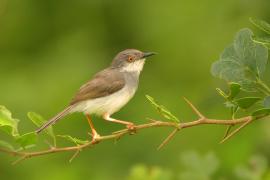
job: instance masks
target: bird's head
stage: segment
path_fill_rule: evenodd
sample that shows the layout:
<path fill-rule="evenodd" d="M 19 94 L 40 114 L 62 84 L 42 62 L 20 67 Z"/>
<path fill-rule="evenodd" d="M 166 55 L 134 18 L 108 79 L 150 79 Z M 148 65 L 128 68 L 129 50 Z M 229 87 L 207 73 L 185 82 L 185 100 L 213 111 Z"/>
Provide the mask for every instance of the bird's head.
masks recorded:
<path fill-rule="evenodd" d="M 119 52 L 115 57 L 111 65 L 114 68 L 118 68 L 122 71 L 129 72 L 140 72 L 143 68 L 145 61 L 146 58 L 150 56 L 157 54 L 153 52 L 144 52 L 134 49 L 126 49 L 126 50 Z"/>

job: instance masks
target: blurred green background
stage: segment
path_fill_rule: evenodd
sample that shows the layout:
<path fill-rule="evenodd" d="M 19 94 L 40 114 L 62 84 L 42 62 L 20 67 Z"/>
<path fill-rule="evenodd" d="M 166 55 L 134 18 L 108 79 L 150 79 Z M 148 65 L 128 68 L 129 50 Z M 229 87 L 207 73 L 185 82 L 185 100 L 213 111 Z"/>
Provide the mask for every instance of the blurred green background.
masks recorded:
<path fill-rule="evenodd" d="M 212 62 L 218 59 L 219 55 L 227 45 L 231 43 L 236 32 L 241 28 L 248 27 L 257 30 L 248 22 L 249 17 L 257 17 L 270 22 L 270 0 L 228 0 L 224 1 L 208 0 L 176 0 L 168 1 L 146 0 L 71 0 L 67 1 L 61 0 L 0 0 L 0 104 L 4 105 L 13 112 L 13 116 L 21 120 L 19 128 L 21 132 L 31 131 L 36 128 L 26 117 L 27 111 L 36 111 L 48 119 L 65 107 L 79 87 L 98 71 L 108 66 L 116 53 L 127 48 L 135 48 L 146 51 L 154 51 L 160 54 L 148 60 L 141 76 L 139 89 L 135 97 L 120 111 L 114 117 L 139 123 L 147 122 L 146 117 L 160 118 L 145 98 L 145 94 L 151 95 L 177 115 L 183 122 L 196 118 L 192 112 L 182 99 L 184 95 L 202 110 L 208 117 L 219 118 L 229 118 L 229 112 L 223 107 L 222 100 L 215 91 L 216 87 L 226 87 L 224 82 L 212 77 L 209 71 Z M 64 179 L 156 179 L 184 179 L 180 173 L 190 172 L 196 174 L 196 170 L 184 162 L 194 162 L 196 166 L 203 168 L 210 167 L 216 169 L 209 179 L 240 179 L 235 170 L 240 165 L 249 167 L 250 159 L 259 156 L 259 168 L 263 165 L 267 172 L 270 156 L 270 123 L 265 120 L 251 125 L 225 144 L 218 144 L 226 127 L 214 126 L 204 126 L 187 129 L 180 133 L 160 152 L 155 149 L 171 130 L 165 128 L 144 130 L 135 136 L 125 137 L 116 144 L 111 141 L 102 143 L 92 149 L 83 151 L 71 164 L 67 161 L 72 154 L 68 153 L 55 154 L 31 159 L 14 166 L 10 165 L 12 158 L 6 155 L 0 154 L 0 179 L 49 179 L 53 180 Z M 88 138 L 89 127 L 83 114 L 74 114 L 61 121 L 54 126 L 57 134 L 68 134 L 84 139 Z M 108 123 L 96 117 L 94 123 L 99 133 L 104 134 L 120 129 L 121 125 Z M 210 154 L 210 160 L 197 160 Z M 188 152 L 190 159 L 182 160 Z"/>

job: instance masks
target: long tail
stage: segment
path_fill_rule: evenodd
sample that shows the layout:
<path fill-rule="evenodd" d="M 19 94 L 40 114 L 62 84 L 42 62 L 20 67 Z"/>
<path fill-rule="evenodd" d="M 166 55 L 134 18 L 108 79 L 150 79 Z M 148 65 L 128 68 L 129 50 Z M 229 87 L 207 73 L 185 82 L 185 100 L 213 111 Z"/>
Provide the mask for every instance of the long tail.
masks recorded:
<path fill-rule="evenodd" d="M 55 116 L 49 120 L 35 131 L 37 133 L 39 133 L 51 125 L 52 125 L 57 122 L 57 121 L 61 119 L 65 116 L 70 113 L 70 109 L 71 110 L 73 106 L 71 106 L 73 105 L 69 106 Z"/>

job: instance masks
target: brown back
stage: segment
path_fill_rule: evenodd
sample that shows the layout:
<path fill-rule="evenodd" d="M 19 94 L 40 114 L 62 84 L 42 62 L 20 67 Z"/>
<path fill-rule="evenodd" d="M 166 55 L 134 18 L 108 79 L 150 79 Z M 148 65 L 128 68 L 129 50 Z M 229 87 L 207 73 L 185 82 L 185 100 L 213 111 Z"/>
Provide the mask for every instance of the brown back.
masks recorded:
<path fill-rule="evenodd" d="M 122 73 L 118 72 L 116 69 L 110 68 L 108 68 L 96 74 L 93 79 L 92 79 L 82 86 L 72 100 L 70 104 L 71 105 L 75 104 L 79 102 L 91 99 L 99 98 L 100 97 L 107 96 L 123 88 L 125 84 L 125 79 Z"/>

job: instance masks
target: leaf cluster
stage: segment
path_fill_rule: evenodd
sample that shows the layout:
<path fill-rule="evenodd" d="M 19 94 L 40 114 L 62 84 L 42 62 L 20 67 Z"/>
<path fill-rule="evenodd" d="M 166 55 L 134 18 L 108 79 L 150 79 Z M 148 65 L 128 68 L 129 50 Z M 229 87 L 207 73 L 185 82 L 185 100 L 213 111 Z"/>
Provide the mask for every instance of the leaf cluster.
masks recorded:
<path fill-rule="evenodd" d="M 1 146 L 14 151 L 18 151 L 24 149 L 35 147 L 38 142 L 38 136 L 35 131 L 26 133 L 23 134 L 19 133 L 18 127 L 20 120 L 13 118 L 11 113 L 6 107 L 2 106 L 0 106 L 0 130 L 4 132 L 6 134 L 13 139 L 13 143 L 8 142 L 3 140 L 0 140 L 0 146 Z M 52 142 L 52 146 L 56 147 L 56 137 L 60 137 L 65 139 L 77 145 L 83 144 L 89 142 L 87 141 L 81 140 L 77 138 L 72 137 L 68 135 L 55 135 L 54 131 L 52 126 L 51 126 L 44 130 L 47 142 Z M 46 121 L 42 116 L 34 112 L 29 112 L 27 115 L 29 119 L 30 120 L 38 127 L 45 123 Z"/>
<path fill-rule="evenodd" d="M 270 114 L 270 89 L 267 84 L 263 80 L 263 76 L 267 66 L 268 56 L 268 49 L 270 44 L 266 42 L 258 41 L 259 38 L 256 37 L 250 29 L 246 28 L 239 31 L 236 35 L 232 44 L 225 48 L 221 54 L 219 60 L 218 60 L 212 64 L 211 71 L 212 75 L 226 81 L 228 85 L 228 93 L 226 93 L 219 88 L 217 88 L 218 93 L 225 99 L 225 106 L 231 109 L 231 114 L 233 118 L 240 109 L 246 111 L 256 104 L 256 108 L 249 113 L 255 118 L 268 115 Z M 270 26 L 267 22 L 255 19 L 251 19 L 251 22 L 264 31 L 269 34 L 270 30 Z"/>

